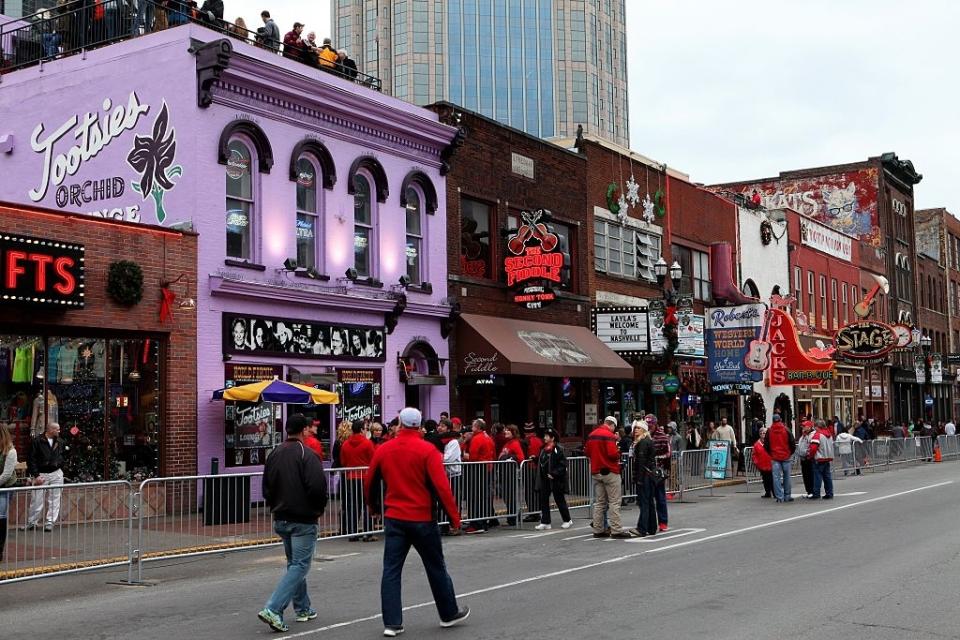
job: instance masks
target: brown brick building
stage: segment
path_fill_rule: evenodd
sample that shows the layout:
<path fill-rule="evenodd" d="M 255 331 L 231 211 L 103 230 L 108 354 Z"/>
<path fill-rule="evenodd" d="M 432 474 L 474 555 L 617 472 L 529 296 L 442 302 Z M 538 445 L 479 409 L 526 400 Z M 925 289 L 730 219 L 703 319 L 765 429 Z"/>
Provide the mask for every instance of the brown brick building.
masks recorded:
<path fill-rule="evenodd" d="M 632 377 L 632 369 L 589 332 L 593 267 L 593 231 L 584 186 L 588 164 L 583 156 L 444 102 L 432 105 L 444 121 L 465 127 L 465 142 L 455 155 L 447 179 L 449 293 L 458 300 L 462 314 L 451 336 L 451 412 L 467 420 L 478 416 L 494 422 L 533 422 L 557 428 L 564 437 L 582 437 L 584 424 L 597 421 L 597 380 Z"/>
<path fill-rule="evenodd" d="M 609 318 L 612 309 L 644 310 L 664 296 L 652 269 L 661 255 L 669 266 L 675 261 L 682 267 L 681 293 L 693 297 L 693 320 L 681 331 L 680 346 L 672 363 L 663 356 L 661 329 L 649 323 L 650 348 L 626 356 L 635 366 L 635 376 L 631 381 L 613 380 L 601 382 L 601 412 L 630 419 L 635 411 L 641 410 L 676 419 L 717 420 L 722 416 L 734 420 L 736 398 L 710 395 L 703 349 L 703 312 L 711 302 L 710 243 L 723 240 L 731 243 L 736 261 L 737 222 L 735 205 L 691 182 L 688 176 L 621 147 L 589 138 L 576 141 L 587 160 L 587 209 L 592 215 L 594 260 L 589 276 L 591 301 L 600 318 Z M 635 183 L 639 202 L 616 214 L 610 210 L 621 193 L 627 196 Z M 658 383 L 664 374 L 677 374 L 680 385 L 674 393 Z M 652 221 L 645 218 L 643 202 L 648 196 L 654 204 Z M 611 184 L 615 189 L 610 199 Z"/>
<path fill-rule="evenodd" d="M 192 233 L 20 206 L 0 205 L 0 419 L 14 434 L 20 458 L 24 460 L 31 433 L 43 431 L 45 420 L 59 422 L 68 454 L 64 473 L 69 481 L 196 473 L 196 309 L 184 300 L 196 298 L 197 236 Z M 118 295 L 131 294 L 130 304 L 121 304 L 107 292 L 111 264 L 121 261 L 136 263 L 142 273 L 142 287 L 129 275 L 116 277 L 113 290 Z M 177 296 L 168 307 L 172 317 L 161 322 L 161 283 L 172 283 L 167 288 Z M 134 303 L 138 288 L 143 296 Z"/>

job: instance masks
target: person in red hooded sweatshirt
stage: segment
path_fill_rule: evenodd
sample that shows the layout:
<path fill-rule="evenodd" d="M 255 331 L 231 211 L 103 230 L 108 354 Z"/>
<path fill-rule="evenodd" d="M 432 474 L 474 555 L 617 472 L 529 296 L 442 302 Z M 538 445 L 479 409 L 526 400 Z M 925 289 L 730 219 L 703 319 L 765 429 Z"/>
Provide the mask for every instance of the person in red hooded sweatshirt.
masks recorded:
<path fill-rule="evenodd" d="M 595 498 L 592 525 L 594 537 L 630 538 L 634 536 L 622 527 L 620 511 L 622 495 L 620 469 L 620 454 L 617 437 L 614 432 L 617 426 L 616 417 L 608 416 L 602 423 L 588 435 L 584 453 L 589 457 Z M 604 527 L 604 515 L 609 519 L 610 529 Z"/>
<path fill-rule="evenodd" d="M 772 497 L 773 488 L 772 465 L 772 460 L 763 443 L 768 427 L 761 427 L 759 434 L 759 438 L 755 443 L 753 447 L 753 462 L 761 475 L 764 491 L 762 498 L 768 498 Z"/>
<path fill-rule="evenodd" d="M 344 522 L 345 530 L 343 534 L 357 534 L 358 522 L 362 512 L 364 515 L 364 531 L 371 530 L 369 514 L 365 513 L 363 502 L 363 483 L 365 475 L 365 469 L 352 469 L 345 472 L 341 495 L 344 502 Z M 367 468 L 373 459 L 375 448 L 373 444 L 364 433 L 365 424 L 361 419 L 352 423 L 352 434 L 342 445 L 340 451 L 340 461 L 342 466 L 346 468 L 357 467 Z M 374 535 L 352 536 L 350 541 L 374 541 L 379 539 Z"/>
<path fill-rule="evenodd" d="M 460 515 L 444 469 L 440 452 L 431 444 L 424 441 L 420 429 L 422 416 L 419 410 L 408 407 L 401 410 L 399 418 L 402 426 L 397 437 L 377 448 L 364 485 L 371 511 L 383 513 L 385 537 L 381 591 L 381 602 L 384 636 L 395 637 L 403 633 L 403 610 L 401 596 L 401 574 L 411 545 L 420 555 L 441 621 L 441 627 L 452 627 L 464 621 L 469 615 L 469 607 L 459 608 L 452 581 L 445 565 L 439 528 L 434 516 L 434 502 L 438 499 L 454 530 L 460 527 Z"/>
<path fill-rule="evenodd" d="M 496 465 L 498 478 L 501 488 L 501 493 L 505 503 L 508 515 L 507 520 L 507 526 L 516 526 L 516 520 L 516 494 L 515 479 L 519 464 L 525 459 L 525 453 L 521 440 L 519 428 L 513 424 L 509 424 L 504 427 L 505 442 L 499 453 L 498 460 L 502 463 Z M 511 461 L 518 466 L 511 465 L 506 461 Z"/>
<path fill-rule="evenodd" d="M 318 455 L 320 460 L 324 461 L 323 447 L 321 441 L 317 438 L 317 434 L 320 421 L 318 420 L 312 420 L 311 422 L 304 431 L 304 436 L 303 443 Z"/>
<path fill-rule="evenodd" d="M 488 517 L 494 514 L 491 481 L 491 464 L 471 464 L 464 467 L 467 477 L 464 484 L 470 519 L 476 519 L 482 514 Z M 464 449 L 463 456 L 464 461 L 473 463 L 482 462 L 492 462 L 495 458 L 495 451 L 494 440 L 486 431 L 486 423 L 481 419 L 475 419 L 472 424 L 472 436 Z M 497 526 L 493 520 L 483 521 L 478 520 L 469 526 L 465 531 L 469 533 L 485 533 L 487 525 Z"/>
<path fill-rule="evenodd" d="M 790 479 L 791 458 L 797 447 L 793 435 L 782 421 L 779 414 L 773 414 L 772 423 L 763 440 L 764 447 L 772 459 L 773 489 L 777 502 L 792 502 Z"/>

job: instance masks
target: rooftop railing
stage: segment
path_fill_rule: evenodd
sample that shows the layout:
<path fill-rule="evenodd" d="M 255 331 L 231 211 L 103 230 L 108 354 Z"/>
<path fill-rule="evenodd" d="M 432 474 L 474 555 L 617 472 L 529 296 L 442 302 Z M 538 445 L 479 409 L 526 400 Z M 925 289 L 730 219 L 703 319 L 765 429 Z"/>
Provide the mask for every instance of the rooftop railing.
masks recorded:
<path fill-rule="evenodd" d="M 252 31 L 200 12 L 197 7 L 181 0 L 70 0 L 54 8 L 45 10 L 0 26 L 0 74 L 148 34 L 194 22 L 230 37 L 284 56 L 312 68 L 344 78 L 380 92 L 382 85 L 380 79 L 336 62 L 321 61 L 319 49 L 303 42 L 298 47 L 288 47 L 268 36 L 264 28 Z"/>

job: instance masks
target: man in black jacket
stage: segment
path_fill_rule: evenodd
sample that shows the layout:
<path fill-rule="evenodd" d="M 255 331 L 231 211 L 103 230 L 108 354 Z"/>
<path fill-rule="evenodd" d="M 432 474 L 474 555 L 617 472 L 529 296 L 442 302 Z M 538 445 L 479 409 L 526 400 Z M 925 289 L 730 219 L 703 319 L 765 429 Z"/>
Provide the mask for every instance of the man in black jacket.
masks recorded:
<path fill-rule="evenodd" d="M 27 460 L 27 472 L 34 486 L 62 485 L 64 477 L 62 469 L 64 463 L 62 443 L 59 439 L 60 427 L 58 423 L 50 422 L 43 433 L 32 440 Z M 61 497 L 61 489 L 32 491 L 27 523 L 21 528 L 24 530 L 37 528 L 43 511 L 44 503 L 46 497 L 47 509 L 44 530 L 50 533 L 59 516 Z"/>
<path fill-rule="evenodd" d="M 309 571 L 318 534 L 318 519 L 323 514 L 327 500 L 327 482 L 321 461 L 303 442 L 308 419 L 300 413 L 288 417 L 286 428 L 288 439 L 268 456 L 264 469 L 262 494 L 274 517 L 274 529 L 283 541 L 287 562 L 287 570 L 263 610 L 258 613 L 258 618 L 276 631 L 288 631 L 283 619 L 283 611 L 292 601 L 297 621 L 304 622 L 317 618 L 317 613 L 311 606 L 307 590 L 306 576 Z"/>

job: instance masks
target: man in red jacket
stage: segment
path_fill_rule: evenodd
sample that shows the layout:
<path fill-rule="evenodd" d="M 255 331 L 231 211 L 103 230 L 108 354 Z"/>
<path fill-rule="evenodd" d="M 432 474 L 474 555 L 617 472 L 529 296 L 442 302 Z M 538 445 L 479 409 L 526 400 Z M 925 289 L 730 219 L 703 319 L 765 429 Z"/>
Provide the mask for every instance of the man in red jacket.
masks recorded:
<path fill-rule="evenodd" d="M 470 464 L 465 466 L 466 478 L 464 488 L 469 516 L 474 522 L 464 530 L 468 533 L 484 533 L 488 526 L 499 524 L 494 517 L 493 498 L 491 483 L 492 464 Z M 483 419 L 475 419 L 472 424 L 472 436 L 463 452 L 463 460 L 471 463 L 490 462 L 496 459 L 494 439 L 486 432 L 486 425 Z"/>
<path fill-rule="evenodd" d="M 400 412 L 401 429 L 396 438 L 376 449 L 365 483 L 368 503 L 375 512 L 380 512 L 381 481 L 386 486 L 383 501 L 384 527 L 386 538 L 384 549 L 384 562 L 381 586 L 381 604 L 385 636 L 394 637 L 403 633 L 401 590 L 401 576 L 406 557 L 411 546 L 416 549 L 422 560 L 443 627 L 452 627 L 469 617 L 469 607 L 459 608 L 452 582 L 445 565 L 439 528 L 434 518 L 434 499 L 438 499 L 449 518 L 454 531 L 460 528 L 460 515 L 443 467 L 441 454 L 433 445 L 423 440 L 420 428 L 422 416 L 419 410 L 407 407 Z"/>
<path fill-rule="evenodd" d="M 773 489 L 777 502 L 792 502 L 790 478 L 791 458 L 797 447 L 793 435 L 782 421 L 779 414 L 775 414 L 771 417 L 773 421 L 764 438 L 764 446 L 772 460 Z"/>
<path fill-rule="evenodd" d="M 609 416 L 588 436 L 584 452 L 590 460 L 591 472 L 595 497 L 592 526 L 595 537 L 631 538 L 631 534 L 622 528 L 620 511 L 622 498 L 620 468 L 620 455 L 617 438 L 614 432 L 618 424 L 615 417 Z M 604 528 L 604 518 L 605 514 L 609 522 L 610 529 Z"/>
<path fill-rule="evenodd" d="M 369 531 L 372 527 L 369 516 L 363 506 L 363 482 L 365 474 L 364 468 L 369 466 L 373 458 L 375 447 L 364 433 L 365 426 L 363 420 L 357 420 L 351 425 L 352 435 L 341 445 L 340 456 L 341 465 L 345 468 L 358 467 L 345 472 L 341 487 L 341 497 L 344 516 L 344 529 L 342 535 L 354 534 L 358 532 L 358 522 L 360 515 L 364 513 L 363 532 Z M 354 536 L 349 540 L 376 541 L 378 537 L 368 534 L 361 536 Z"/>

